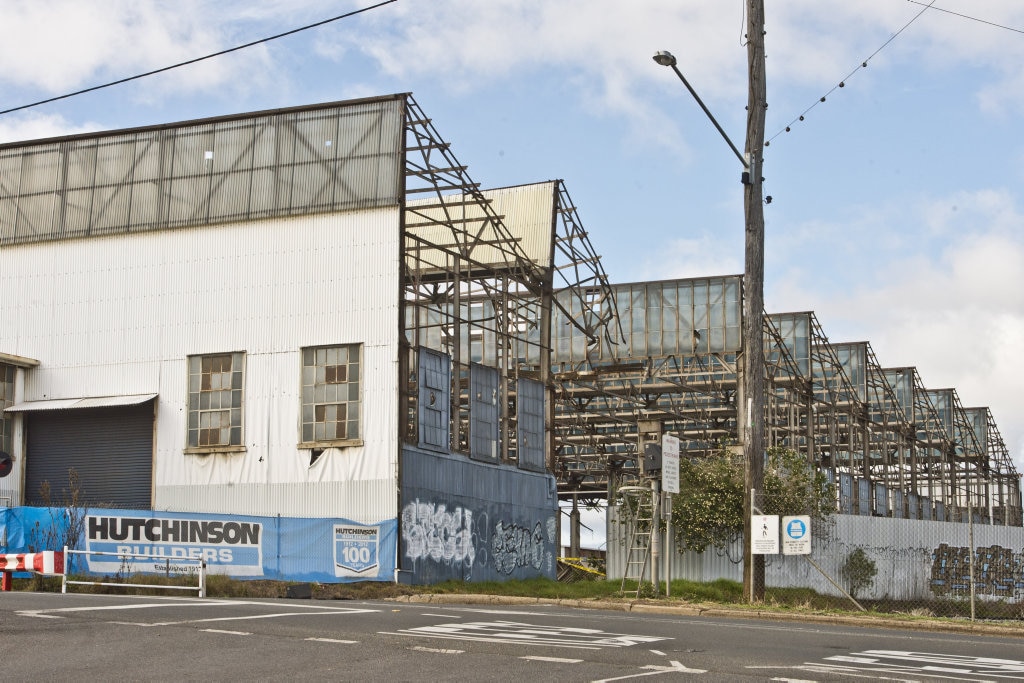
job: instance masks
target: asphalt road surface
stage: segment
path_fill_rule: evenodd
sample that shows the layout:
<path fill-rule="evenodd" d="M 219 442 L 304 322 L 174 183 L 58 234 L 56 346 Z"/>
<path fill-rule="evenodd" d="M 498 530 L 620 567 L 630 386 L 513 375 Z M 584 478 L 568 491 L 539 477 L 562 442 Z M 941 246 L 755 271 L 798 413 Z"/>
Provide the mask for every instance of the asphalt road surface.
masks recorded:
<path fill-rule="evenodd" d="M 1016 638 L 705 617 L 639 614 L 538 605 L 515 606 L 295 600 L 205 599 L 189 597 L 111 596 L 14 592 L 0 594 L 0 668 L 6 680 L 281 680 L 382 681 L 648 681 L 693 679 L 699 681 L 1024 681 L 1024 638 Z"/>

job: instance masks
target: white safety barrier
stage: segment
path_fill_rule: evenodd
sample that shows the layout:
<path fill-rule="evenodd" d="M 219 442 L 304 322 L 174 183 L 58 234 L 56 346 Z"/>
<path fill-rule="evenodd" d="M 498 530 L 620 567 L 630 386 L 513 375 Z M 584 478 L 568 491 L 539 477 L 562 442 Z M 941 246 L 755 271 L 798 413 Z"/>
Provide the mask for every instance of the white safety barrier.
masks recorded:
<path fill-rule="evenodd" d="M 123 561 L 130 559 L 142 559 L 152 561 L 167 560 L 169 569 L 171 560 L 175 563 L 192 563 L 197 564 L 198 586 L 184 586 L 114 582 L 69 580 L 65 571 L 63 575 L 62 593 L 67 593 L 67 585 L 84 585 L 177 590 L 197 591 L 200 598 L 206 597 L 206 579 L 207 565 L 205 559 L 187 558 L 163 558 L 145 554 L 118 553 L 82 550 L 72 550 L 65 546 L 64 551 L 64 557 L 67 558 L 65 566 L 70 566 L 70 555 L 107 556 L 117 557 Z"/>

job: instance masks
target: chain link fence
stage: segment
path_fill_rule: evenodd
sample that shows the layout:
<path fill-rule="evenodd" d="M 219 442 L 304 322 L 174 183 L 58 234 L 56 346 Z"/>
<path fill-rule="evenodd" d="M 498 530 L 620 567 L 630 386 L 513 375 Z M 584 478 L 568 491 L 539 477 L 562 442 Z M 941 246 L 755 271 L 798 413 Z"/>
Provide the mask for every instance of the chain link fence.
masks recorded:
<path fill-rule="evenodd" d="M 1024 619 L 1024 527 L 996 523 L 977 509 L 971 517 L 966 510 L 945 509 L 925 499 L 916 501 L 919 507 L 903 517 L 884 516 L 866 508 L 858 514 L 835 514 L 810 524 L 811 552 L 807 555 L 787 555 L 780 552 L 765 555 L 765 603 L 821 609 L 863 609 L 882 613 L 974 619 Z M 707 583 L 720 579 L 743 582 L 743 538 L 733 539 L 699 553 L 678 551 L 677 538 L 665 537 L 665 525 L 661 525 L 661 558 L 654 574 L 662 583 L 668 578 Z M 607 575 L 609 581 L 620 581 L 627 572 L 631 543 L 635 541 L 632 510 L 614 505 L 608 509 Z M 651 580 L 650 561 L 646 566 L 644 580 Z"/>

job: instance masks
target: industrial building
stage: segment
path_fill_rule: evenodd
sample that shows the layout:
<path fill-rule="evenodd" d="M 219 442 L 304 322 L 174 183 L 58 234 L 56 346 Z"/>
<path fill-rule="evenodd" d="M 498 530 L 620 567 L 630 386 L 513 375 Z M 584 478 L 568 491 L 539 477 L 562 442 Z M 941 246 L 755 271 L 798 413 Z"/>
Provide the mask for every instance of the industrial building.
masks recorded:
<path fill-rule="evenodd" d="M 558 546 L 558 499 L 592 502 L 642 478 L 639 453 L 666 433 L 677 435 L 688 458 L 736 445 L 744 425 L 740 385 L 743 278 L 731 276 L 611 285 L 561 180 L 482 191 L 411 95 L 401 94 L 0 146 L 0 314 L 0 451 L 9 455 L 9 474 L 0 478 L 0 509 L 29 511 L 60 503 L 70 469 L 77 473 L 79 502 L 100 510 L 85 520 L 83 547 L 176 557 L 180 553 L 227 559 L 210 569 L 240 576 L 326 581 L 484 579 L 553 575 Z M 1020 479 L 989 409 L 963 407 L 954 389 L 929 389 L 914 367 L 885 368 L 866 342 L 832 343 L 811 311 L 764 316 L 767 444 L 801 451 L 837 483 L 839 513 L 960 522 L 971 510 L 979 522 L 1021 526 Z M 28 546 L 6 516 L 8 547 Z"/>
<path fill-rule="evenodd" d="M 962 406 L 955 388 L 929 389 L 915 367 L 888 368 L 880 364 L 868 342 L 831 342 L 813 312 L 765 314 L 763 335 L 766 385 L 766 446 L 791 448 L 828 473 L 837 490 L 838 513 L 961 523 L 972 509 L 976 521 L 998 525 L 1022 526 L 1020 477 L 989 408 Z M 739 444 L 743 426 L 741 382 L 742 279 L 741 275 L 613 285 L 613 304 L 618 314 L 617 342 L 588 347 L 585 338 L 555 320 L 555 330 L 563 331 L 555 344 L 552 365 L 557 387 L 556 440 L 559 448 L 558 471 L 564 497 L 593 501 L 643 477 L 638 453 L 668 432 L 680 438 L 680 453 L 695 458 Z"/>
<path fill-rule="evenodd" d="M 551 312 L 584 292 L 608 287 L 563 185 L 555 181 L 483 193 L 412 97 L 403 94 L 0 146 L 0 311 L 7 323 L 0 331 L 1 450 L 9 455 L 10 471 L 0 481 L 0 506 L 61 505 L 61 491 L 93 509 L 83 527 L 84 548 L 162 556 L 209 556 L 212 570 L 236 575 L 338 581 L 373 579 L 417 582 L 555 575 L 557 492 L 549 461 L 552 384 L 549 347 Z M 568 320 L 586 337 L 594 337 L 595 312 L 568 304 Z M 16 548 L 18 535 L 8 517 L 7 544 Z"/>

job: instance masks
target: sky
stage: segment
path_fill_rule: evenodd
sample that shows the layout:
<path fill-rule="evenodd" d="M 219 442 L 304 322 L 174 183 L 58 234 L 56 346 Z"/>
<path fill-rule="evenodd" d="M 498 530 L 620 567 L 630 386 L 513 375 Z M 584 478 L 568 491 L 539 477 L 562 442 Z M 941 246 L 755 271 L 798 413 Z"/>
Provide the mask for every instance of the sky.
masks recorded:
<path fill-rule="evenodd" d="M 743 204 L 739 162 L 672 71 L 653 62 L 653 53 L 666 49 L 738 148 L 744 147 L 747 89 L 744 0 L 398 0 L 349 18 L 169 72 L 0 116 L 0 141 L 16 141 L 410 91 L 472 177 L 486 189 L 563 178 L 612 283 L 737 273 L 743 270 Z M 1024 374 L 1024 188 L 1024 2 L 1012 0 L 893 0 L 778 0 L 766 2 L 767 139 L 765 166 L 765 305 L 769 313 L 812 310 L 831 342 L 869 341 L 882 367 L 916 366 L 927 389 L 955 388 L 964 407 L 989 406 L 1019 470 L 1024 472 L 1024 412 L 1019 390 Z M 370 6 L 374 0 L 0 0 L 5 38 L 0 45 L 0 109 L 12 108 L 182 62 Z"/>

